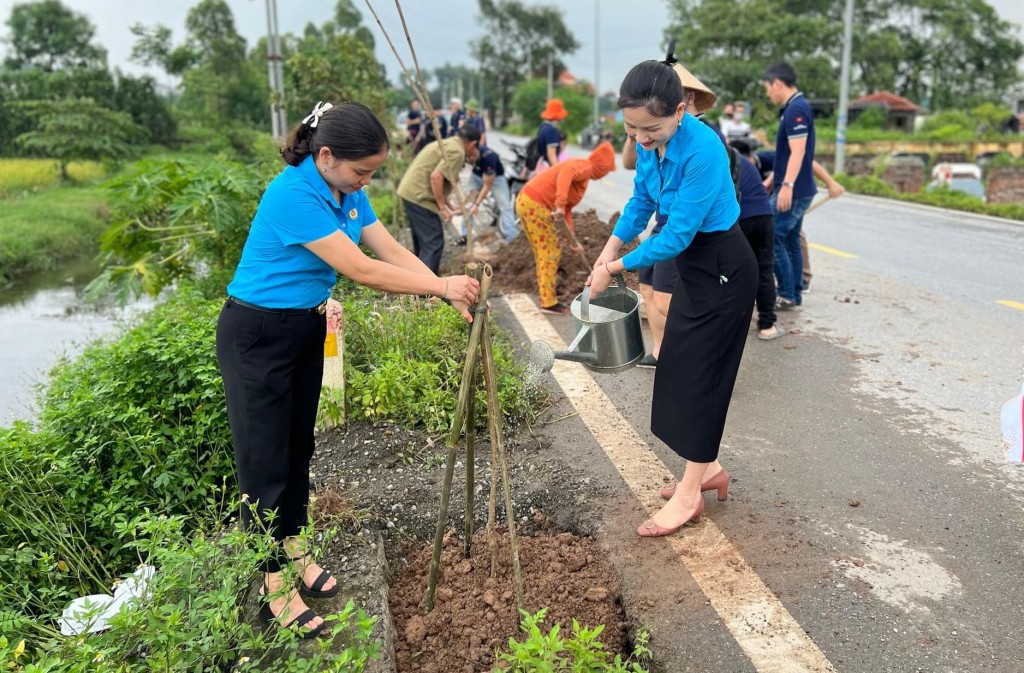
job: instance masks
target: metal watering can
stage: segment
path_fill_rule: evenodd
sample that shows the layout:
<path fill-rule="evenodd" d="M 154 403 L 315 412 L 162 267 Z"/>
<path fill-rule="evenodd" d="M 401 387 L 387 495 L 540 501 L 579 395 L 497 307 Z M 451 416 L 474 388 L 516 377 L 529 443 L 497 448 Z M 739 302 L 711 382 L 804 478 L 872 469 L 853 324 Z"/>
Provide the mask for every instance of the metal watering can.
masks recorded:
<path fill-rule="evenodd" d="M 587 287 L 573 300 L 570 309 L 578 332 L 566 351 L 553 351 L 545 341 L 535 341 L 531 347 L 530 360 L 532 367 L 541 372 L 550 371 L 555 358 L 581 363 L 588 369 L 595 372 L 612 373 L 623 371 L 634 366 L 643 358 L 645 351 L 639 314 L 640 296 L 627 287 L 621 274 L 615 274 L 617 285 L 609 287 L 607 291 L 591 301 L 591 287 Z"/>

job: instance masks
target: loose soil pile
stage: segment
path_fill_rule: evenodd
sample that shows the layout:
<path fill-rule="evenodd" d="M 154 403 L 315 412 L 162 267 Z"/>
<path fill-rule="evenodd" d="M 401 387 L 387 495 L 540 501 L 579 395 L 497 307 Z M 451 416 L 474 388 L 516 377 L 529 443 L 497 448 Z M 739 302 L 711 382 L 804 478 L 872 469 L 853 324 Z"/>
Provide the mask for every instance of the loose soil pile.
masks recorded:
<path fill-rule="evenodd" d="M 506 529 L 499 539 L 495 579 L 489 576 L 490 563 L 485 530 L 474 535 L 471 558 L 462 558 L 462 542 L 449 533 L 442 552 L 440 578 L 435 596 L 435 608 L 428 614 L 423 614 L 433 545 L 425 546 L 415 555 L 391 589 L 391 603 L 397 631 L 396 658 L 398 670 L 429 673 L 488 670 L 493 666 L 495 649 L 506 645 L 510 637 L 521 638 L 514 588 L 511 553 Z M 524 587 L 524 608 L 533 613 L 543 607 L 549 608 L 542 628 L 545 632 L 558 623 L 564 637 L 571 634 L 572 619 L 590 627 L 605 624 L 601 639 L 610 653 L 624 653 L 627 644 L 628 626 L 623 617 L 619 582 L 594 541 L 567 533 L 553 535 L 545 533 L 532 537 L 519 535 L 518 540 Z"/>
<path fill-rule="evenodd" d="M 525 234 L 521 234 L 507 244 L 495 249 L 489 255 L 483 248 L 474 255 L 490 264 L 494 273 L 491 290 L 496 293 L 517 293 L 538 294 L 533 253 Z M 593 209 L 582 212 L 574 210 L 573 217 L 575 233 L 584 250 L 584 255 L 591 264 L 600 254 L 612 231 L 612 226 L 599 218 Z M 584 267 L 579 255 L 563 247 L 559 268 L 557 290 L 560 301 L 567 304 L 581 292 L 590 269 Z M 451 272 L 461 271 L 462 255 L 452 260 Z M 635 274 L 627 274 L 627 282 L 632 286 L 635 281 Z M 481 237 L 481 244 L 485 244 L 488 239 Z M 621 254 L 633 248 L 627 246 Z"/>

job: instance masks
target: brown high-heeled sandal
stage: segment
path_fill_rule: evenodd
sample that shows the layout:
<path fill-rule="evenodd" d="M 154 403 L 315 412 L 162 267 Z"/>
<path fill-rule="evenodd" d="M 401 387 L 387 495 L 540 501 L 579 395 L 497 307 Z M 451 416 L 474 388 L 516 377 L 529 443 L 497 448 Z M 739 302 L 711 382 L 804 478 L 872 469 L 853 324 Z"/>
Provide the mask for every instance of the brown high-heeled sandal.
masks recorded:
<path fill-rule="evenodd" d="M 701 493 L 713 490 L 717 490 L 717 500 L 725 502 L 728 498 L 728 489 L 730 481 L 729 475 L 724 468 L 706 481 L 701 484 Z M 660 495 L 664 500 L 670 500 L 678 485 L 679 481 L 673 481 L 662 487 L 660 491 Z"/>
<path fill-rule="evenodd" d="M 637 529 L 638 534 L 642 537 L 660 537 L 670 535 L 676 532 L 691 522 L 695 523 L 699 523 L 703 514 L 704 506 L 703 498 L 701 498 L 694 514 L 689 517 L 677 526 L 670 528 L 665 528 L 658 525 L 651 518 L 643 522 Z"/>

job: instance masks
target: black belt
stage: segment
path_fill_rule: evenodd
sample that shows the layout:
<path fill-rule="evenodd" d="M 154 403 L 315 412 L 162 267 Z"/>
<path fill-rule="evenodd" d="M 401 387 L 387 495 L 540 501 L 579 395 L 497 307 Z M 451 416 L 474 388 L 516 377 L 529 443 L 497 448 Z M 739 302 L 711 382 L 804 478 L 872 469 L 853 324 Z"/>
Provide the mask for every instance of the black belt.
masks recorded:
<path fill-rule="evenodd" d="M 304 308 L 300 309 L 294 308 L 268 308 L 248 303 L 231 296 L 229 296 L 227 301 L 247 309 L 274 314 L 318 314 L 323 315 L 326 310 L 327 300 L 316 306 L 311 308 Z"/>

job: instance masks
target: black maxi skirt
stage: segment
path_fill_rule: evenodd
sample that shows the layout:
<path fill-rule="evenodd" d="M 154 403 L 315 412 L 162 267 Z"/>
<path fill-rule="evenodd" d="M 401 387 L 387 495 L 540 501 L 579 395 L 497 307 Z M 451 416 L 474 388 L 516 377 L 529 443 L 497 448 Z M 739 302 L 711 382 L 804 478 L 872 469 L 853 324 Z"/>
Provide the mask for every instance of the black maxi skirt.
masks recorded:
<path fill-rule="evenodd" d="M 675 259 L 680 276 L 673 291 L 654 383 L 651 428 L 653 433 L 679 455 L 689 461 L 708 463 L 717 459 L 728 410 L 752 315 L 758 280 L 757 261 L 738 224 L 728 230 L 697 234 L 689 247 Z"/>

